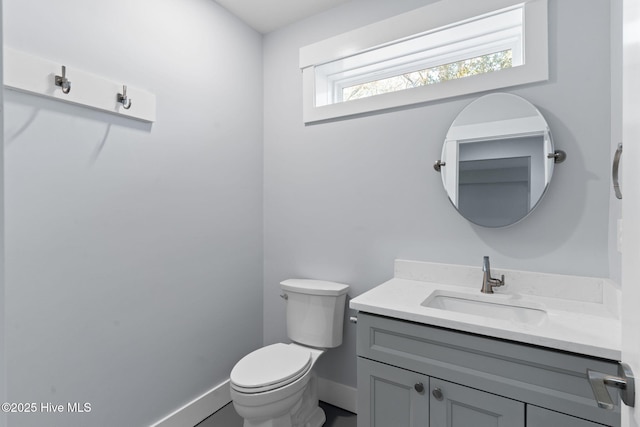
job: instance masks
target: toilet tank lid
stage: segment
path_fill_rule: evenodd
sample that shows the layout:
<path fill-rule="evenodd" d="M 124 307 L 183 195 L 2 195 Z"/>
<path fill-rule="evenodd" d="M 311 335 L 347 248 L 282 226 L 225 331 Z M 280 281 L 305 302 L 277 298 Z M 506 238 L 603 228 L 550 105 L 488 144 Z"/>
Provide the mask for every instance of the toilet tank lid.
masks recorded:
<path fill-rule="evenodd" d="M 348 285 L 327 281 L 307 279 L 288 279 L 280 283 L 281 284 L 282 289 L 286 291 L 315 295 L 338 296 L 347 293 L 349 289 Z"/>

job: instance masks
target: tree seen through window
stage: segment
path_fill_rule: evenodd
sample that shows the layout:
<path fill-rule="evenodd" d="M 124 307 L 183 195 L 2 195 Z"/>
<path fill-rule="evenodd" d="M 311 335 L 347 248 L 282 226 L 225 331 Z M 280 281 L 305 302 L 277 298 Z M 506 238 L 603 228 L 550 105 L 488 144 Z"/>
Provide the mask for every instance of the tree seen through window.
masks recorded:
<path fill-rule="evenodd" d="M 344 88 L 342 92 L 344 102 L 376 95 L 418 87 L 495 71 L 512 67 L 512 51 L 509 49 L 468 59 L 408 73 Z"/>

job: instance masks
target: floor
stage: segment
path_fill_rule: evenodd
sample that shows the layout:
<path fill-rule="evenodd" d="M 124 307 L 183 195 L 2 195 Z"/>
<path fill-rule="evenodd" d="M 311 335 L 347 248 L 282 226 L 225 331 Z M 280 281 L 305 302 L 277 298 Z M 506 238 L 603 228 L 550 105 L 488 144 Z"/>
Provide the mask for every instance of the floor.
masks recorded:
<path fill-rule="evenodd" d="M 243 427 L 243 421 L 241 417 L 236 413 L 232 403 L 230 403 L 197 425 L 196 427 Z M 325 412 L 327 419 L 323 427 L 356 427 L 356 422 L 357 418 L 355 414 L 325 403 L 320 401 L 320 406 Z"/>

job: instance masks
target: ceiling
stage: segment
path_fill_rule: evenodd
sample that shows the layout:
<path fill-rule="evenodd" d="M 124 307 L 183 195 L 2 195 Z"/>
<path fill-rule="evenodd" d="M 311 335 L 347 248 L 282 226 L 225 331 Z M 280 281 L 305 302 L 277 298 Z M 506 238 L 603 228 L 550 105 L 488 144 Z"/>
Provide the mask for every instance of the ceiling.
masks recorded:
<path fill-rule="evenodd" d="M 241 19 L 256 30 L 262 33 L 267 33 L 292 23 L 346 2 L 350 0 L 214 0 L 219 4 Z"/>

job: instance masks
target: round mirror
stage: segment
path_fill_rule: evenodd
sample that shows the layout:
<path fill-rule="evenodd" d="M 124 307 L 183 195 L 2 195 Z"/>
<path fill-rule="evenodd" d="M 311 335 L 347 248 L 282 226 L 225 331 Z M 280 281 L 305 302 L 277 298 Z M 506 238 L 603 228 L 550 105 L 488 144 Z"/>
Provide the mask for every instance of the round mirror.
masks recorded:
<path fill-rule="evenodd" d="M 528 215 L 537 205 L 545 192 L 553 174 L 554 165 L 564 153 L 555 153 L 549 128 L 542 114 L 528 101 L 518 96 L 505 93 L 493 93 L 477 99 L 460 112 L 449 128 L 443 147 L 441 160 L 435 166 L 441 172 L 443 184 L 451 201 L 461 215 L 475 224 L 487 227 L 503 227 L 516 223 Z"/>

